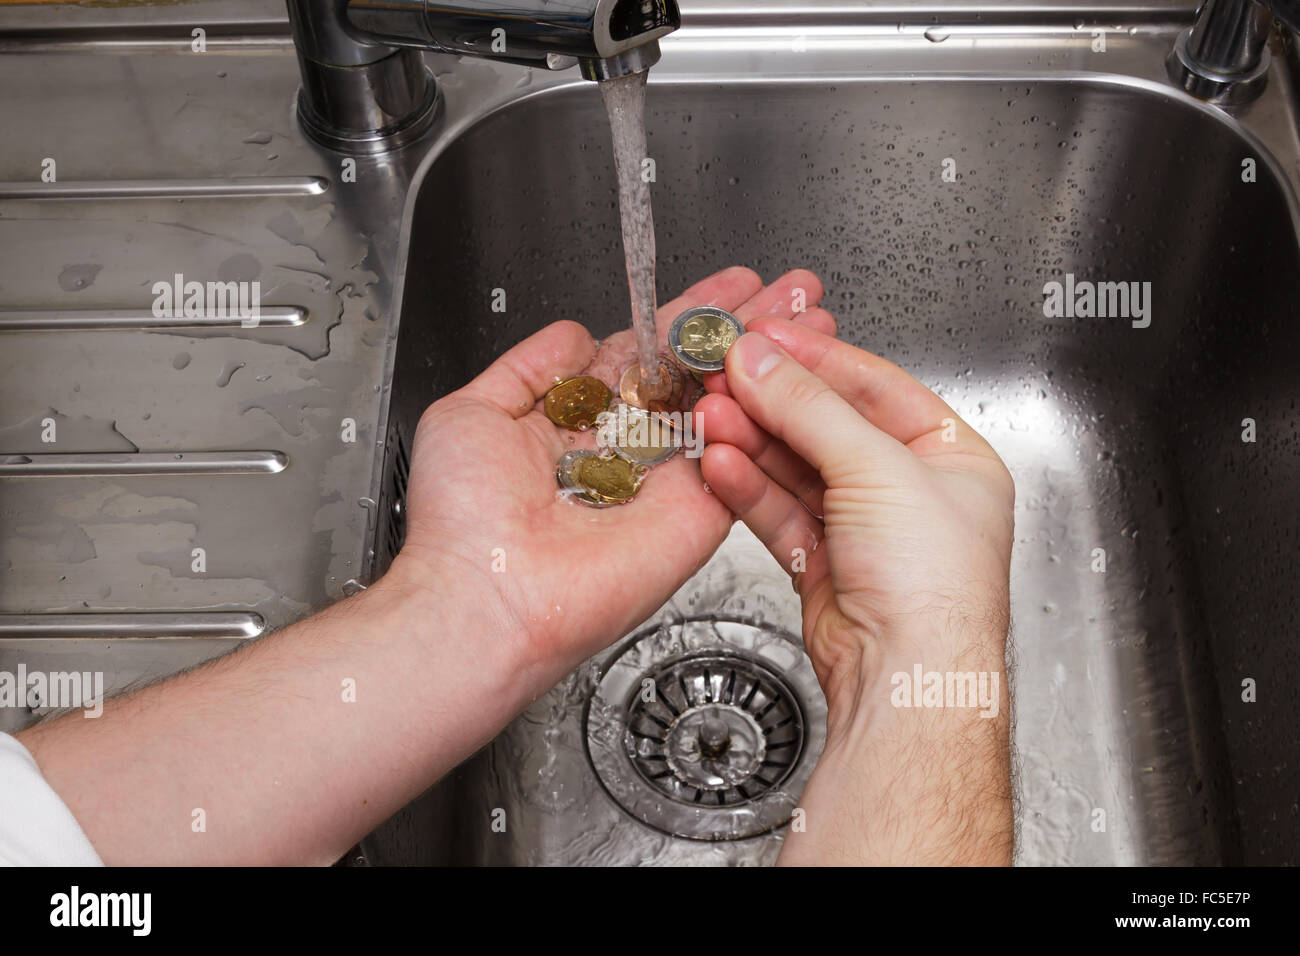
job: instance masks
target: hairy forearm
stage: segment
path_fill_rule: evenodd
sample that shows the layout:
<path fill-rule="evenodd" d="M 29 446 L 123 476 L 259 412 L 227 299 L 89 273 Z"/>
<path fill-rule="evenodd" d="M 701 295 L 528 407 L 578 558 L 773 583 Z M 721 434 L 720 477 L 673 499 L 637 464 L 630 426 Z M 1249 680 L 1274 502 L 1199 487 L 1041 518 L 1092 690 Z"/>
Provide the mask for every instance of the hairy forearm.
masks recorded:
<path fill-rule="evenodd" d="M 412 582 L 392 573 L 369 589 L 256 644 L 179 677 L 110 701 L 97 720 L 70 715 L 19 734 L 48 780 L 69 806 L 105 862 L 112 864 L 329 864 L 353 843 L 494 736 L 550 676 L 521 673 L 507 623 L 490 618 L 485 603 L 456 595 L 456 582 Z"/>
<path fill-rule="evenodd" d="M 800 803 L 803 815 L 790 829 L 779 863 L 799 865 L 1005 865 L 1011 862 L 1013 839 L 1008 697 L 1003 660 L 1003 634 L 979 634 L 957 641 L 961 655 L 925 654 L 918 644 L 917 653 L 889 654 L 877 662 L 863 663 L 852 686 L 832 688 L 827 745 Z M 985 674 L 990 706 L 938 706 L 916 698 L 900 706 L 902 685 L 915 683 L 915 663 L 922 664 L 922 674 Z"/>

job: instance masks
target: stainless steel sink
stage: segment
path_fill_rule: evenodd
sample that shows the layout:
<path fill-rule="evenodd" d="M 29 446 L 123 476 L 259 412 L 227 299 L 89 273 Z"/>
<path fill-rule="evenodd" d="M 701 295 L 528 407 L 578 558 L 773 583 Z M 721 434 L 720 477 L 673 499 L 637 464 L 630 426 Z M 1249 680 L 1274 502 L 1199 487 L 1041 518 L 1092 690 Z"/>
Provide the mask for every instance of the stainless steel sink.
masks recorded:
<path fill-rule="evenodd" d="M 1300 155 L 1292 58 L 1275 55 L 1264 96 L 1230 115 L 1170 88 L 1163 61 L 1192 7 L 1165 1 L 1094 15 L 1052 1 L 986 15 L 963 3 L 889 13 L 832 1 L 813 16 L 716 0 L 684 7 L 684 29 L 666 40 L 648 92 L 661 300 L 721 266 L 747 264 L 768 278 L 797 265 L 819 272 L 843 337 L 911 369 L 990 439 L 1014 472 L 1019 494 L 1012 586 L 1018 861 L 1025 864 L 1295 863 L 1300 856 L 1300 659 L 1290 562 L 1300 538 L 1300 415 L 1297 411 Z M 204 61 L 143 23 L 98 46 L 63 9 L 67 30 L 0 37 L 61 67 L 41 72 L 0 56 L 10 90 L 38 75 L 81 78 L 53 91 L 73 102 L 128 79 L 143 108 L 59 133 L 58 148 L 100 150 L 106 178 L 303 177 L 328 184 L 325 194 L 279 194 L 269 209 L 235 191 L 209 210 L 168 191 L 144 199 L 43 204 L 24 191 L 0 196 L 0 236 L 15 253 L 0 263 L 6 310 L 68 309 L 70 292 L 46 299 L 64 264 L 102 263 L 94 289 L 75 292 L 77 310 L 148 308 L 144 292 L 175 236 L 219 232 L 228 255 L 249 247 L 281 283 L 283 306 L 307 305 L 304 327 L 180 337 L 173 331 L 6 332 L 0 456 L 32 451 L 28 427 L 85 381 L 104 384 L 89 423 L 123 421 L 141 451 L 287 451 L 281 477 L 1 477 L 0 668 L 56 661 L 107 670 L 114 688 L 178 669 L 239 643 L 241 622 L 277 627 L 383 569 L 403 531 L 394 507 L 417 414 L 544 323 L 572 317 L 602 336 L 625 326 L 627 310 L 607 125 L 596 88 L 575 78 L 431 55 L 446 101 L 441 125 L 422 143 L 360 166 L 356 183 L 339 181 L 339 157 L 312 147 L 290 121 L 297 67 L 282 17 L 253 17 L 254 0 L 239 0 Z M 799 758 L 773 782 L 770 799 L 792 803 L 820 745 L 821 697 L 800 669 L 797 608 L 785 577 L 744 529 L 736 529 L 718 555 L 653 618 L 536 703 L 493 743 L 365 840 L 358 856 L 372 863 L 769 863 L 783 836 L 758 810 L 681 806 L 632 767 L 612 768 L 605 711 L 629 707 L 627 681 L 656 667 L 737 664 L 799 728 Z M 1152 320 L 1044 317 L 1044 284 L 1065 279 L 1151 282 Z M 272 378 L 253 376 L 186 392 L 171 362 L 186 350 L 214 377 L 244 361 Z M 200 531 L 227 567 L 260 569 L 203 581 L 183 573 L 184 558 Z M 38 129 L 38 85 L 0 100 L 10 130 Z M 114 614 L 132 640 L 93 638 L 72 611 Z M 375 456 L 327 441 L 341 416 L 353 416 Z M 186 637 L 197 613 L 244 616 L 205 637 Z M 210 239 L 181 246 L 188 274 L 215 256 Z M 110 389 L 94 355 L 136 362 Z M 193 103 L 193 136 L 158 138 Z M 76 529 L 113 548 L 88 564 Z M 5 187 L 29 175 L 26 154 L 5 165 Z M 100 429 L 77 451 L 106 453 Z M 146 611 L 180 616 L 149 631 Z M 507 290 L 507 312 L 491 311 L 496 288 Z M 322 280 L 295 290 L 306 269 Z"/>
<path fill-rule="evenodd" d="M 1232 120 L 1146 82 L 1065 71 L 1059 77 L 834 75 L 772 78 L 735 68 L 719 53 L 707 78 L 671 48 L 652 77 L 649 120 L 662 295 L 735 262 L 772 276 L 797 264 L 821 274 L 843 338 L 909 367 L 991 440 L 1014 472 L 1020 494 L 1012 593 L 1021 863 L 1179 863 L 1294 862 L 1300 847 L 1297 681 L 1296 590 L 1286 569 L 1300 530 L 1292 507 L 1300 474 L 1295 388 L 1300 330 L 1292 320 L 1300 287 L 1294 196 L 1258 145 Z M 600 336 L 624 326 L 626 312 L 607 128 L 594 89 L 570 85 L 519 99 L 458 135 L 427 165 L 413 208 L 390 422 L 406 436 L 426 403 L 463 383 L 509 344 L 556 318 L 578 319 Z M 601 785 L 585 751 L 585 702 L 623 645 L 544 697 L 490 747 L 367 842 L 374 862 L 769 862 L 779 848 L 780 832 L 731 843 L 676 839 L 633 822 Z M 738 618 L 758 614 L 798 633 L 794 595 L 747 535 L 738 531 L 711 564 L 659 614 L 660 627 L 704 614 Z M 1124 318 L 1045 319 L 1044 284 L 1069 274 L 1098 281 L 1150 281 L 1153 319 L 1145 329 Z M 1254 704 L 1240 699 L 1245 677 L 1273 689 Z M 508 312 L 489 311 L 493 288 L 508 290 Z M 1241 419 L 1259 422 L 1260 441 L 1243 444 Z M 1242 159 L 1258 158 L 1258 182 L 1242 183 Z M 957 182 L 943 182 L 941 162 L 956 159 Z M 505 810 L 506 832 L 493 829 L 493 809 Z M 1105 549 L 1105 573 L 1093 571 L 1096 549 Z M 1139 54 L 1134 39 L 1115 58 Z M 735 606 L 755 594 L 764 606 Z"/>

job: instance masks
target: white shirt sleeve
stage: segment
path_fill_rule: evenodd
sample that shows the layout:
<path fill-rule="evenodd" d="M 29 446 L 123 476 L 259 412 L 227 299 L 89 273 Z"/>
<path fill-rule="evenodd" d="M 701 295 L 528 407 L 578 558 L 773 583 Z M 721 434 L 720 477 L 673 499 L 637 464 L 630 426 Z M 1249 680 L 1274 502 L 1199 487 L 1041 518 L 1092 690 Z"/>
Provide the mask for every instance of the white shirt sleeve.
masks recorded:
<path fill-rule="evenodd" d="M 0 732 L 0 866 L 103 866 L 102 861 L 66 804 L 46 781 L 31 754 L 16 738 Z"/>

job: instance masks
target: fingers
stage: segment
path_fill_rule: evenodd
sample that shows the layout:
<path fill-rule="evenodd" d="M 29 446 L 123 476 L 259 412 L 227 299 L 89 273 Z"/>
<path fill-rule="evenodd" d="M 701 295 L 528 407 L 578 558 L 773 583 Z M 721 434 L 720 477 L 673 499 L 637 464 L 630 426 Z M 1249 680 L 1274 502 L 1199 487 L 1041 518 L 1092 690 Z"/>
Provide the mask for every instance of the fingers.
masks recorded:
<path fill-rule="evenodd" d="M 472 399 L 494 407 L 514 418 L 525 416 L 559 379 L 568 378 L 579 374 L 591 362 L 597 346 L 589 333 L 581 324 L 565 320 L 549 325 L 512 347 L 476 378 L 452 395 Z"/>
<path fill-rule="evenodd" d="M 823 296 L 823 287 L 817 276 L 807 269 L 796 269 L 787 272 L 768 285 L 756 291 L 733 312 L 745 326 L 758 317 L 768 315 L 783 319 L 792 319 L 808 308 L 817 306 Z"/>
<path fill-rule="evenodd" d="M 798 363 L 833 389 L 875 426 L 907 446 L 924 436 L 937 435 L 943 451 L 992 450 L 976 432 L 963 423 L 949 405 L 905 371 L 882 358 L 816 331 L 777 320 L 759 319 L 749 327 L 775 342 Z M 940 433 L 950 427 L 950 441 L 944 441 Z"/>
<path fill-rule="evenodd" d="M 735 266 L 721 271 L 693 285 L 681 295 L 657 309 L 657 322 L 663 332 L 681 312 L 689 308 L 704 305 L 714 305 L 732 312 L 744 323 L 764 315 L 793 320 L 825 334 L 835 334 L 835 322 L 828 312 L 817 307 L 823 295 L 822 284 L 815 274 L 805 269 L 791 270 L 765 287 L 758 274 L 751 269 Z"/>
<path fill-rule="evenodd" d="M 747 328 L 754 321 L 765 316 L 787 320 L 826 335 L 834 336 L 837 332 L 837 325 L 831 314 L 817 305 L 824 294 L 823 286 L 815 274 L 805 269 L 796 269 L 788 272 L 769 285 L 760 289 L 733 312 Z M 708 391 L 728 394 L 724 374 L 705 376 L 704 383 Z"/>
<path fill-rule="evenodd" d="M 824 513 L 825 484 L 816 470 L 787 446 L 756 425 L 733 399 L 727 396 L 712 394 L 700 399 L 695 408 L 697 434 L 706 441 L 733 446 L 795 497 L 815 516 L 820 518 Z"/>
<path fill-rule="evenodd" d="M 824 309 L 817 307 L 823 295 L 823 286 L 815 274 L 805 269 L 796 269 L 788 272 L 750 297 L 734 313 L 747 328 L 752 321 L 764 316 L 788 320 L 828 335 L 836 335 L 837 328 L 834 318 Z"/>
<path fill-rule="evenodd" d="M 729 390 L 744 412 L 759 426 L 784 443 L 820 473 L 828 488 L 856 486 L 866 479 L 867 470 L 910 467 L 912 459 L 901 444 L 867 420 L 835 390 L 796 361 L 763 334 L 749 333 L 741 337 L 726 355 L 726 373 Z"/>
<path fill-rule="evenodd" d="M 809 328 L 822 334 L 833 337 L 837 335 L 837 324 L 831 313 L 821 307 L 809 309 L 800 313 L 796 313 L 793 319 L 794 323 Z"/>
<path fill-rule="evenodd" d="M 824 534 L 823 524 L 811 515 L 794 496 L 777 484 L 739 449 L 727 444 L 710 444 L 701 459 L 702 474 L 719 500 L 752 530 L 786 571 L 793 574 L 806 569 L 806 558 L 818 547 Z M 796 567 L 796 560 L 801 557 L 803 561 Z"/>
<path fill-rule="evenodd" d="M 676 317 L 689 308 L 705 305 L 713 305 L 728 311 L 733 311 L 763 289 L 762 279 L 751 269 L 735 266 L 720 271 L 693 285 L 681 295 L 658 308 L 656 315 L 656 322 L 661 335 L 666 335 L 668 328 Z"/>

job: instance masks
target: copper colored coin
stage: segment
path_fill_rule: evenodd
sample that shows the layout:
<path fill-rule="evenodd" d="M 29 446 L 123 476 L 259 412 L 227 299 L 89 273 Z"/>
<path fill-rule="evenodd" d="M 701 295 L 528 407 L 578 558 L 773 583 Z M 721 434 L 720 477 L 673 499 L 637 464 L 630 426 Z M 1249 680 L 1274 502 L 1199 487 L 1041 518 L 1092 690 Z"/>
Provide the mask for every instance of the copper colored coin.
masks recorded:
<path fill-rule="evenodd" d="M 600 413 L 606 410 L 612 397 L 611 390 L 601 380 L 588 376 L 579 376 L 559 383 L 548 392 L 544 401 L 544 409 L 547 416 L 552 422 L 562 427 L 574 430 L 585 430 L 595 424 Z"/>
<path fill-rule="evenodd" d="M 646 387 L 642 380 L 640 365 L 635 363 L 628 367 L 620 378 L 619 391 L 624 401 L 632 406 L 653 411 L 667 411 L 680 410 L 684 389 L 682 370 L 668 357 L 661 355 L 659 359 L 660 376 L 657 385 L 653 388 Z"/>

